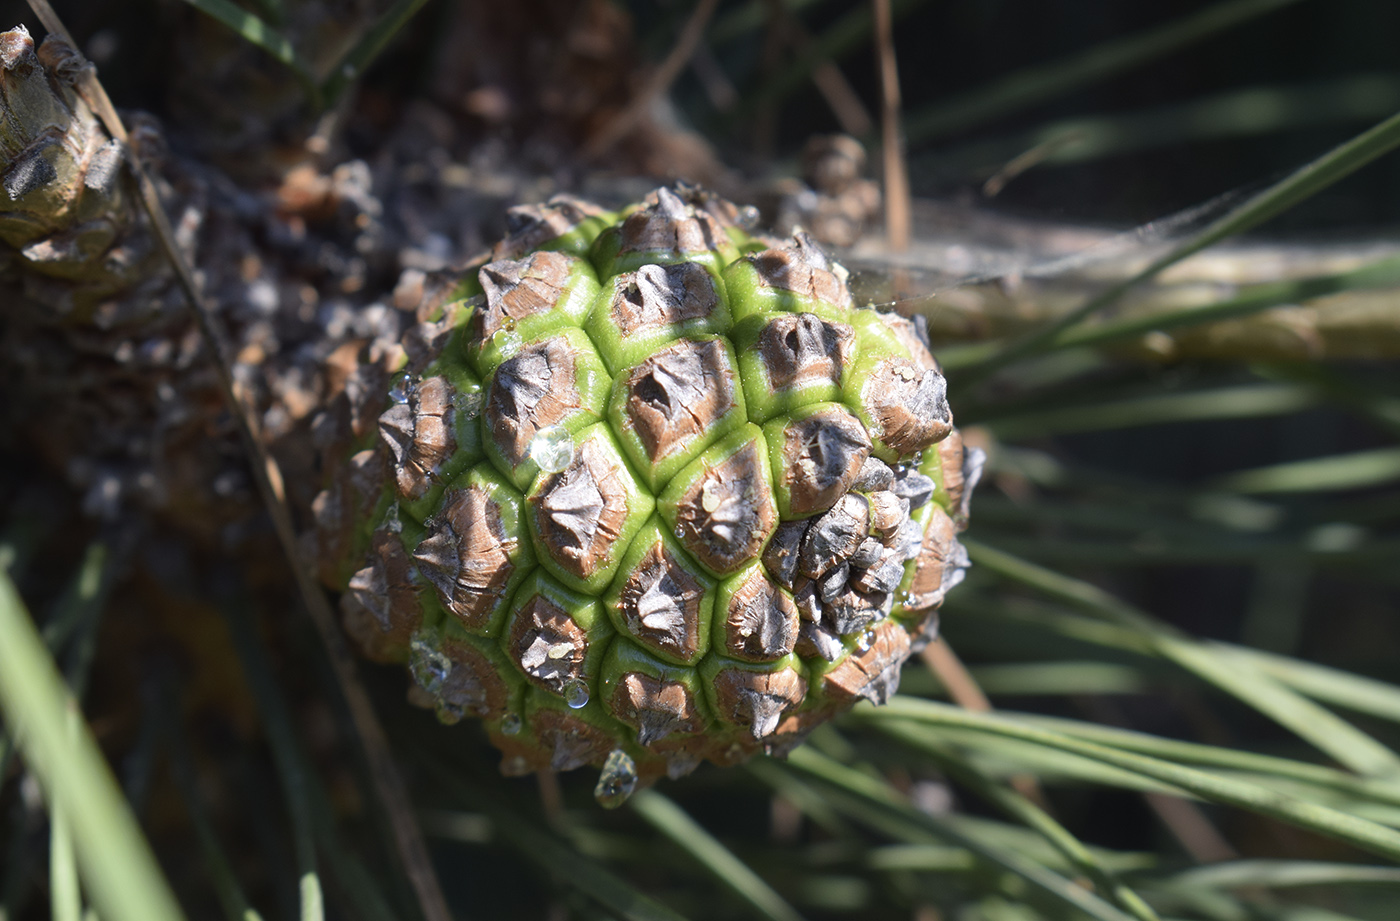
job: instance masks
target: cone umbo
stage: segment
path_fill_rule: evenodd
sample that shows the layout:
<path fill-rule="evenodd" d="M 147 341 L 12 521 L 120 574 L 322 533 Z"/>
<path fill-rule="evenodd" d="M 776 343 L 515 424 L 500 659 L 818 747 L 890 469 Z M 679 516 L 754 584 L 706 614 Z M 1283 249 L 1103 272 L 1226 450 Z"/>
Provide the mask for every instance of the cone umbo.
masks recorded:
<path fill-rule="evenodd" d="M 343 458 L 315 505 L 320 572 L 341 591 L 346 628 L 371 659 L 407 663 L 422 701 L 450 723 L 469 715 L 483 720 L 509 774 L 600 765 L 599 800 L 619 803 L 638 782 L 687 773 L 703 760 L 734 765 L 757 752 L 784 753 L 820 723 L 864 698 L 882 704 L 895 690 L 903 661 L 935 635 L 939 604 L 968 564 L 958 540 L 983 457 L 953 429 L 942 375 L 914 321 L 853 305 L 842 270 L 803 234 L 784 242 L 748 233 L 745 213 L 714 195 L 683 185 L 655 190 L 642 204 L 615 214 L 566 196 L 511 212 L 511 233 L 482 265 L 425 302 L 405 340 L 347 383 L 351 419 L 333 449 Z"/>

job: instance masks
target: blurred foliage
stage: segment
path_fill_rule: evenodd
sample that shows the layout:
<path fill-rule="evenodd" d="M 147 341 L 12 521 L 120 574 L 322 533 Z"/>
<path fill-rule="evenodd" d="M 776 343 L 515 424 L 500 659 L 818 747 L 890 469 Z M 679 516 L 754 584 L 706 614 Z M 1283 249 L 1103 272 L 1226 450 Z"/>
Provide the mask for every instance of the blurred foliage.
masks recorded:
<path fill-rule="evenodd" d="M 958 420 L 992 455 L 973 507 L 973 572 L 944 607 L 944 634 L 999 711 L 969 712 L 944 703 L 949 690 L 922 664 L 907 667 L 902 697 L 883 711 L 861 707 L 790 758 L 726 771 L 707 767 L 608 813 L 593 806 L 591 776 L 504 780 L 474 726 L 446 729 L 405 704 L 398 670 L 364 670 L 405 774 L 457 918 L 912 918 L 922 921 L 1190 919 L 1194 921 L 1386 921 L 1400 915 L 1400 619 L 1400 378 L 1386 362 L 1144 364 L 1089 350 L 1069 334 L 989 364 L 952 362 Z M 77 516 L 74 497 L 39 471 L 0 481 L 0 569 L 20 587 L 33 621 L 7 589 L 0 599 L 0 918 L 77 917 L 87 903 L 105 920 L 161 917 L 161 884 L 87 735 L 73 731 L 58 674 L 93 717 L 93 731 L 188 917 L 413 918 L 420 914 L 391 845 L 326 657 L 275 573 L 252 571 L 159 533 L 124 542 Z M 1176 0 L 1162 2 L 895 2 L 898 48 L 915 191 L 1054 222 L 1133 226 L 1235 190 L 1216 220 L 1400 107 L 1394 50 L 1400 7 L 1368 0 Z M 788 174 L 804 139 L 839 124 L 809 77 L 829 59 L 870 111 L 879 111 L 867 6 L 830 0 L 726 0 L 710 23 L 700 59 L 672 88 L 673 113 L 751 175 Z M 199 46 L 225 26 L 190 23 L 233 4 L 136 1 L 59 7 L 119 103 L 161 113 L 177 142 L 199 149 Z M 336 44 L 358 64 L 384 50 L 346 97 L 405 101 L 430 93 L 444 3 L 403 20 L 403 5 L 380 4 Z M 1256 230 L 1300 240 L 1391 236 L 1400 216 L 1400 158 L 1390 154 L 1291 206 Z M 343 89 L 308 34 L 287 29 L 283 54 L 259 60 L 282 126 L 308 121 Z M 692 5 L 636 0 L 622 5 L 650 62 L 664 58 Z M 990 201 L 981 184 L 1011 159 L 1040 146 L 1045 154 Z M 129 628 L 139 610 L 165 652 L 132 661 Z M 273 30 L 293 3 L 265 0 L 238 8 Z M 351 152 L 364 155 L 377 141 L 362 121 L 347 133 Z M 459 113 L 473 142 L 501 141 L 488 124 Z M 541 15 L 566 16 L 570 3 L 523 4 Z M 115 857 L 116 883 L 91 871 Z M 180 657 L 201 646 L 200 672 Z"/>

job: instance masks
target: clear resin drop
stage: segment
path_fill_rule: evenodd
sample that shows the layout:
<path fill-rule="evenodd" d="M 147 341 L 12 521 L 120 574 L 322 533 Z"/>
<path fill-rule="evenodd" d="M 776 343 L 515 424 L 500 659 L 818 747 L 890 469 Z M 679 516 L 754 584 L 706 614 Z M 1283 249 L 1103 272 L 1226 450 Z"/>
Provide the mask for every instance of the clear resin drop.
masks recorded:
<path fill-rule="evenodd" d="M 638 778 L 634 760 L 619 748 L 609 753 L 602 768 L 594 793 L 596 801 L 605 808 L 616 808 L 624 804 L 636 789 Z"/>

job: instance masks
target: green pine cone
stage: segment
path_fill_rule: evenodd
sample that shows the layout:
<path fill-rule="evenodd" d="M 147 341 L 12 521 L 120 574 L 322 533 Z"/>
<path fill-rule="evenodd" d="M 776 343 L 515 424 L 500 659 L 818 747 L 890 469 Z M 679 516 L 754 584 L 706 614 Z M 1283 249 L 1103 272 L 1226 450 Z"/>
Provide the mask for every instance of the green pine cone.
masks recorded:
<path fill-rule="evenodd" d="M 408 663 L 419 692 L 449 724 L 469 714 L 484 720 L 508 774 L 601 765 L 600 801 L 620 803 L 638 782 L 684 775 L 705 759 L 728 766 L 761 751 L 783 754 L 820 723 L 864 698 L 880 704 L 895 691 L 904 659 L 933 637 L 944 592 L 960 581 L 968 559 L 957 541 L 983 458 L 953 430 L 943 377 L 913 322 L 853 304 L 844 275 L 805 235 L 778 246 L 747 233 L 735 206 L 692 187 L 661 188 L 619 216 L 566 197 L 515 213 L 517 227 L 473 276 L 460 279 L 442 305 L 426 307 L 396 355 L 376 426 L 360 421 L 357 442 L 316 504 L 321 573 L 342 595 L 346 627 L 370 658 Z"/>

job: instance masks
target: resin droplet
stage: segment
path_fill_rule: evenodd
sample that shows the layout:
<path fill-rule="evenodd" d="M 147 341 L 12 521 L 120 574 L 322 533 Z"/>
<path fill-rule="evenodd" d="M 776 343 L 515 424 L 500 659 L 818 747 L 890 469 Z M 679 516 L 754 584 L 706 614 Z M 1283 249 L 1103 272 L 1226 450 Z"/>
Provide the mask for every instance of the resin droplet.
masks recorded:
<path fill-rule="evenodd" d="M 505 735 L 510 736 L 514 736 L 519 734 L 523 726 L 523 722 L 520 716 L 515 713 L 508 713 L 502 720 L 500 726 L 500 731 Z"/>
<path fill-rule="evenodd" d="M 523 343 L 521 337 L 512 329 L 503 326 L 491 335 L 491 343 L 496 346 L 502 357 L 508 359 L 518 353 Z"/>
<path fill-rule="evenodd" d="M 404 372 L 396 377 L 389 392 L 390 399 L 396 404 L 408 404 L 413 387 L 412 377 Z"/>
<path fill-rule="evenodd" d="M 452 662 L 446 655 L 434 646 L 429 635 L 420 632 L 413 635 L 410 641 L 410 671 L 416 683 L 425 691 L 434 696 L 440 693 L 443 685 L 452 670 Z"/>
<path fill-rule="evenodd" d="M 736 222 L 741 229 L 746 230 L 751 230 L 758 226 L 761 217 L 761 213 L 759 209 L 752 205 L 747 205 L 740 208 Z"/>
<path fill-rule="evenodd" d="M 590 697 L 588 686 L 584 681 L 576 678 L 565 683 L 563 690 L 566 703 L 573 709 L 580 709 L 588 704 Z"/>
<path fill-rule="evenodd" d="M 573 652 L 574 648 L 573 643 L 558 643 L 549 647 L 545 656 L 551 660 L 556 660 L 568 656 Z"/>
<path fill-rule="evenodd" d="M 481 392 L 459 392 L 453 398 L 453 409 L 467 419 L 476 418 L 480 414 L 482 402 Z"/>
<path fill-rule="evenodd" d="M 598 803 L 605 808 L 616 808 L 624 803 L 635 790 L 638 778 L 636 768 L 632 758 L 619 748 L 609 753 L 604 763 L 594 794 Z"/>
<path fill-rule="evenodd" d="M 874 630 L 866 630 L 860 637 L 856 645 L 857 652 L 863 654 L 869 651 L 872 647 L 874 636 Z"/>
<path fill-rule="evenodd" d="M 450 702 L 444 701 L 439 703 L 436 709 L 435 714 L 440 723 L 444 725 L 454 725 L 461 721 L 467 713 L 462 707 Z"/>
<path fill-rule="evenodd" d="M 557 473 L 566 469 L 573 460 L 575 446 L 572 436 L 563 426 L 553 425 L 539 430 L 532 439 L 529 446 L 529 456 L 544 473 Z"/>

